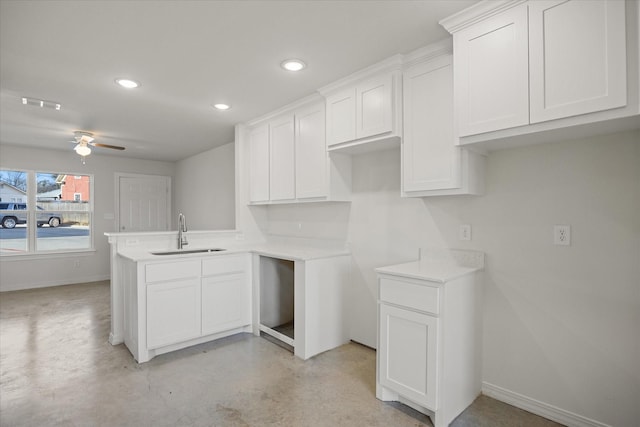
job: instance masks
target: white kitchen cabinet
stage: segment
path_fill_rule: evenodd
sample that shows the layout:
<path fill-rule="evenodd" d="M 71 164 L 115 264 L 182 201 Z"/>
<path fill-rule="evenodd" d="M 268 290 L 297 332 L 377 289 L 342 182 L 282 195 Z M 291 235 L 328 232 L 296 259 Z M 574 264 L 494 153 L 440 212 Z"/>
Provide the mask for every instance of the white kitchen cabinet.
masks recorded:
<path fill-rule="evenodd" d="M 386 401 L 400 401 L 430 416 L 435 427 L 445 427 L 467 407 L 481 392 L 481 320 L 479 271 L 484 265 L 484 254 L 471 251 L 453 251 L 468 264 L 442 259 L 431 261 L 427 259 L 376 269 L 378 276 L 378 329 L 376 397 Z"/>
<path fill-rule="evenodd" d="M 268 204 L 350 200 L 351 176 L 351 158 L 346 155 L 328 153 L 326 147 L 326 110 L 324 101 L 318 102 L 315 96 L 314 102 L 306 101 L 281 111 L 253 125 L 248 133 L 249 169 L 250 204 Z M 265 170 L 269 174 L 265 180 Z M 258 153 L 253 153 L 254 148 Z"/>
<path fill-rule="evenodd" d="M 530 121 L 533 123 L 626 106 L 625 1 L 616 0 L 585 1 L 575 0 L 538 0 L 529 3 L 529 46 L 530 68 Z"/>
<path fill-rule="evenodd" d="M 295 114 L 295 194 L 298 199 L 325 197 L 329 196 L 329 188 L 327 184 L 327 165 L 329 161 L 325 140 L 325 108 L 324 103 L 317 103 L 311 106 L 298 110 Z"/>
<path fill-rule="evenodd" d="M 148 284 L 147 289 L 147 348 L 153 349 L 199 337 L 201 332 L 200 319 L 200 278 L 190 278 L 161 283 Z"/>
<path fill-rule="evenodd" d="M 637 1 L 607 0 L 541 0 L 537 1 L 512 0 L 501 2 L 484 1 L 439 22 L 454 36 L 454 71 L 455 107 L 461 145 L 476 144 L 482 149 L 503 148 L 637 128 L 640 112 L 637 57 L 639 41 L 637 37 L 639 14 Z"/>
<path fill-rule="evenodd" d="M 250 290 L 251 286 L 247 272 L 248 264 L 247 254 L 237 255 L 203 260 L 203 273 L 201 294 L 202 334 L 208 335 L 250 324 L 251 319 Z"/>
<path fill-rule="evenodd" d="M 522 4 L 491 17 L 454 34 L 455 87 L 455 99 L 459 123 L 459 135 L 464 136 L 528 124 L 529 120 L 528 44 L 527 4 Z"/>
<path fill-rule="evenodd" d="M 357 139 L 356 134 L 356 87 L 351 87 L 326 98 L 326 124 L 327 146 L 343 143 Z"/>
<path fill-rule="evenodd" d="M 295 199 L 295 164 L 294 119 L 293 115 L 288 114 L 273 120 L 269 124 L 269 142 L 270 146 L 269 161 L 269 173 L 270 178 L 269 182 L 270 200 L 274 201 L 291 200 Z"/>
<path fill-rule="evenodd" d="M 392 102 L 394 74 L 386 74 L 368 80 L 356 86 L 356 139 L 364 138 L 391 132 L 393 131 L 393 106 Z"/>
<path fill-rule="evenodd" d="M 444 53 L 416 62 L 403 72 L 403 111 L 404 137 L 402 147 L 402 196 L 419 196 L 465 194 L 481 194 L 484 186 L 484 156 L 466 150 L 458 146 L 454 130 L 452 54 Z"/>
<path fill-rule="evenodd" d="M 139 363 L 145 362 L 160 354 L 241 332 L 251 332 L 251 266 L 249 253 L 236 254 L 209 256 L 190 256 L 180 255 L 181 259 L 166 258 L 161 261 L 123 262 L 121 278 L 124 282 L 124 343 Z"/>
<path fill-rule="evenodd" d="M 343 151 L 352 153 L 360 151 L 367 151 L 380 148 L 400 141 L 401 131 L 401 77 L 399 69 L 401 64 L 399 57 L 395 57 L 390 60 L 373 68 L 366 69 L 354 75 L 319 90 L 326 98 L 326 123 L 327 149 L 331 151 Z"/>
<path fill-rule="evenodd" d="M 248 137 L 249 169 L 248 171 L 249 181 L 249 192 L 250 190 L 249 201 L 255 203 L 268 201 L 270 198 L 270 156 L 269 133 L 269 128 L 268 124 L 263 124 L 250 130 Z"/>
<path fill-rule="evenodd" d="M 379 308 L 380 324 L 380 336 L 378 352 L 380 370 L 379 375 L 381 385 L 388 387 L 409 398 L 413 401 L 426 407 L 436 407 L 437 370 L 438 318 L 414 311 L 385 304 L 381 304 Z"/>

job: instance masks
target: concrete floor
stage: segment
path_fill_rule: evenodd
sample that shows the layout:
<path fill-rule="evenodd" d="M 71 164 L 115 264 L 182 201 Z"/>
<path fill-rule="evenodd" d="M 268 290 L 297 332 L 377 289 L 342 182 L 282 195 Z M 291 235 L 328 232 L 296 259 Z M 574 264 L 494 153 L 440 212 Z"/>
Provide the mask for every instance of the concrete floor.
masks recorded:
<path fill-rule="evenodd" d="M 432 426 L 428 418 L 403 405 L 378 401 L 375 397 L 375 351 L 353 343 L 322 354 L 304 362 L 265 339 L 243 334 L 159 356 L 147 363 L 138 366 L 124 345 L 112 346 L 108 343 L 109 323 L 109 282 L 84 284 L 0 294 L 0 426 Z M 453 422 L 452 426 L 559 426 L 552 422 L 487 397 L 482 396 Z"/>

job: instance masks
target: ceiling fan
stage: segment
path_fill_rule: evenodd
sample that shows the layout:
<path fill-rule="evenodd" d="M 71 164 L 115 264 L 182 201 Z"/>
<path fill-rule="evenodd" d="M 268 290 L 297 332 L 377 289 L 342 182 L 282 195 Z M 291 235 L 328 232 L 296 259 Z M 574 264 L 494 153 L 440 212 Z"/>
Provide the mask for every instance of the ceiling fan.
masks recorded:
<path fill-rule="evenodd" d="M 94 142 L 95 139 L 92 133 L 84 131 L 74 131 L 74 137 L 75 141 L 70 141 L 76 143 L 74 149 L 80 156 L 84 157 L 90 154 L 91 150 L 90 146 L 113 149 L 118 150 L 125 150 L 125 147 Z"/>

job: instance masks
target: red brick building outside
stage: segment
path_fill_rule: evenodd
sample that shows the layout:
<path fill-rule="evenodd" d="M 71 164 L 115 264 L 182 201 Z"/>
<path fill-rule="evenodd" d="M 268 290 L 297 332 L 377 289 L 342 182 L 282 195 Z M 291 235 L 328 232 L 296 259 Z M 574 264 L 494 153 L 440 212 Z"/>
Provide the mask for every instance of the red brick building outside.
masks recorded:
<path fill-rule="evenodd" d="M 61 200 L 67 201 L 88 202 L 90 199 L 90 176 L 59 175 L 56 181 L 61 184 Z"/>

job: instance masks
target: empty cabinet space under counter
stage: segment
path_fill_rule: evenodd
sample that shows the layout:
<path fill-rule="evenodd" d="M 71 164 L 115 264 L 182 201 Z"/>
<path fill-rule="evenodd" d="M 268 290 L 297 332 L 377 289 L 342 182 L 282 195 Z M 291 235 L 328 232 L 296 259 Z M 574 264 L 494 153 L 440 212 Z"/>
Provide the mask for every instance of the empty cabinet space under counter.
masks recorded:
<path fill-rule="evenodd" d="M 484 254 L 473 251 L 447 251 L 445 255 L 436 258 L 421 257 L 418 261 L 375 269 L 378 275 L 378 332 L 376 398 L 386 401 L 399 401 L 430 416 L 435 427 L 447 427 L 481 392 L 481 282 L 480 271 L 484 266 Z"/>
<path fill-rule="evenodd" d="M 298 357 L 304 360 L 347 343 L 349 339 L 347 324 L 347 299 L 351 264 L 350 255 L 334 255 L 317 258 L 298 258 L 285 255 L 277 255 L 268 251 L 253 254 L 254 308 L 253 317 L 254 321 L 253 330 L 255 335 L 269 335 L 269 339 L 275 338 L 286 345 Z"/>

